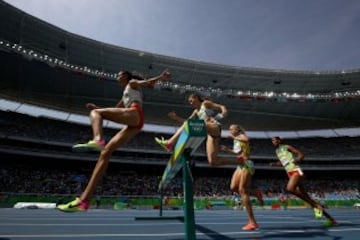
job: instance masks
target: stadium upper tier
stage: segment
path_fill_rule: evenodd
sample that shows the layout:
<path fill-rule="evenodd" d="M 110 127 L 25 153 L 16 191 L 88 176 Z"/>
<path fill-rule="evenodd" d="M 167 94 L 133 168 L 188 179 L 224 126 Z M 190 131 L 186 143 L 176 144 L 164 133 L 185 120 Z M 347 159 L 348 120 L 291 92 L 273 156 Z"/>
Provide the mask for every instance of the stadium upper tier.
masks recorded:
<path fill-rule="evenodd" d="M 199 92 L 225 105 L 230 109 L 230 114 L 223 124 L 240 123 L 246 130 L 291 130 L 332 128 L 360 126 L 360 69 L 327 72 L 279 70 L 227 66 L 176 58 L 120 47 L 89 39 L 66 31 L 25 13 L 1 0 L 0 5 L 0 62 L 2 69 L 0 88 L 2 97 L 24 102 L 30 102 L 43 106 L 83 114 L 87 114 L 84 104 L 88 102 L 95 102 L 100 105 L 107 106 L 114 105 L 122 95 L 115 80 L 116 73 L 122 69 L 133 71 L 146 77 L 157 75 L 167 67 L 172 73 L 171 83 L 157 86 L 155 91 L 144 91 L 145 101 L 144 107 L 147 122 L 163 124 L 169 122 L 166 116 L 169 111 L 175 111 L 184 117 L 192 111 L 187 105 L 185 99 L 190 92 Z"/>

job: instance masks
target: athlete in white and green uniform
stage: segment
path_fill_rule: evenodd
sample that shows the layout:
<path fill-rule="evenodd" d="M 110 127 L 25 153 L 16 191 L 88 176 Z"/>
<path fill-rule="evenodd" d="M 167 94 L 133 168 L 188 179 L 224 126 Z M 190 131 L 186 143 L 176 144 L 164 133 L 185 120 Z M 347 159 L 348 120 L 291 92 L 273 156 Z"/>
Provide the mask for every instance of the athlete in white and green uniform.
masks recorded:
<path fill-rule="evenodd" d="M 309 195 L 305 190 L 301 182 L 304 177 L 304 174 L 300 168 L 299 163 L 304 159 L 304 155 L 302 152 L 290 145 L 282 144 L 280 137 L 272 137 L 272 143 L 276 150 L 275 150 L 277 157 L 279 161 L 270 163 L 271 166 L 283 166 L 288 175 L 289 179 L 286 189 L 287 191 L 303 200 L 313 207 L 315 214 L 315 218 L 320 219 L 324 215 L 327 219 L 323 226 L 329 227 L 334 226 L 338 224 L 335 219 L 330 216 L 325 210 L 323 210 L 322 206 L 312 199 Z M 296 158 L 294 157 L 296 154 Z"/>
<path fill-rule="evenodd" d="M 221 131 L 221 122 L 223 118 L 227 116 L 228 112 L 226 106 L 214 102 L 207 98 L 205 99 L 197 94 L 191 94 L 188 98 L 188 102 L 194 109 L 192 113 L 187 119 L 194 118 L 202 119 L 205 123 L 207 135 L 206 142 L 206 151 L 208 163 L 212 166 L 225 165 L 236 165 L 243 162 L 243 160 L 235 157 L 226 157 L 218 155 L 220 149 Z M 172 152 L 180 135 L 184 128 L 184 123 L 186 119 L 182 118 L 178 116 L 173 112 L 171 114 L 171 118 L 182 123 L 182 125 L 169 139 L 155 137 L 155 141 L 168 152 Z"/>

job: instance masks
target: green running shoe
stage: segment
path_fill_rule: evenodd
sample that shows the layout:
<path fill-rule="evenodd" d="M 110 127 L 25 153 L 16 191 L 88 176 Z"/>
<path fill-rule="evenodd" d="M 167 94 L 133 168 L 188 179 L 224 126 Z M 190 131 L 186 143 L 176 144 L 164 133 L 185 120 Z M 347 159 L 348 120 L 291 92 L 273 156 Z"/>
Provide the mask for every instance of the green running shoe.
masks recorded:
<path fill-rule="evenodd" d="M 171 152 L 172 150 L 172 145 L 167 143 L 167 140 L 162 137 L 160 138 L 162 139 L 155 137 L 155 141 L 168 152 Z"/>
<path fill-rule="evenodd" d="M 66 204 L 61 204 L 57 206 L 57 210 L 58 209 L 64 212 L 72 212 L 87 211 L 89 205 L 87 202 L 83 201 L 78 198 L 76 198 L 76 199 Z"/>
<path fill-rule="evenodd" d="M 323 215 L 323 211 L 322 208 L 314 208 L 315 219 L 321 219 Z"/>
<path fill-rule="evenodd" d="M 72 150 L 75 152 L 85 152 L 96 151 L 100 152 L 104 149 L 105 145 L 105 141 L 104 140 L 98 141 L 91 140 L 86 143 L 81 144 L 77 144 L 72 147 Z"/>

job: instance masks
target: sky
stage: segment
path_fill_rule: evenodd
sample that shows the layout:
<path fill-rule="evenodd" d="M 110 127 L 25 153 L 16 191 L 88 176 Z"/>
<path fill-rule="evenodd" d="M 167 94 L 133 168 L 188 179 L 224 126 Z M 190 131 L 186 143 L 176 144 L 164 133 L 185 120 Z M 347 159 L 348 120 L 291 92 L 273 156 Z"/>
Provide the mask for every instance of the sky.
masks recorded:
<path fill-rule="evenodd" d="M 342 70 L 360 68 L 360 1 L 356 0 L 104 0 L 100 1 L 87 0 L 4 0 L 30 14 L 70 32 L 103 42 L 127 48 L 174 57 L 211 63 L 242 67 L 251 67 L 293 70 Z"/>

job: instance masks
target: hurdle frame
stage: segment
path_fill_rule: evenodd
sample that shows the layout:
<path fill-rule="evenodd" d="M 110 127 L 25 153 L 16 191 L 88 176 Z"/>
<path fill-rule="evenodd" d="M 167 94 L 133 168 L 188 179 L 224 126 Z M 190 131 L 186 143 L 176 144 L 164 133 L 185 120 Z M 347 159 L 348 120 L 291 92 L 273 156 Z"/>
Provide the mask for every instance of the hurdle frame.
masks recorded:
<path fill-rule="evenodd" d="M 184 222 L 185 240 L 196 240 L 195 227 L 194 202 L 193 179 L 190 166 L 192 154 L 206 138 L 206 128 L 205 124 L 202 120 L 188 119 L 184 128 L 185 130 L 180 136 L 175 148 L 175 150 L 179 144 L 181 151 L 179 152 L 174 152 L 164 172 L 163 177 L 159 185 L 160 199 L 159 217 L 136 217 L 135 220 L 161 220 L 176 219 Z M 183 179 L 183 210 L 184 216 L 172 217 L 163 217 L 163 190 L 180 169 L 182 169 Z M 183 134 L 187 134 L 185 143 L 181 143 L 180 139 L 184 140 Z M 173 155 L 178 156 L 177 160 Z"/>

